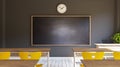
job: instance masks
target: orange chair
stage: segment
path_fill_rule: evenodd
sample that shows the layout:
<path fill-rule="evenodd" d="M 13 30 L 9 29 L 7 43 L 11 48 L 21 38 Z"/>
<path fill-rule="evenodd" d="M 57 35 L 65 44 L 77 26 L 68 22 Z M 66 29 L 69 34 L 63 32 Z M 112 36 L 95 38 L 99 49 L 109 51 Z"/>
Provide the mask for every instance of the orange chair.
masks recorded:
<path fill-rule="evenodd" d="M 11 53 L 9 52 L 0 52 L 0 60 L 9 60 Z"/>
<path fill-rule="evenodd" d="M 19 52 L 19 55 L 22 60 L 39 60 L 41 58 L 42 52 Z"/>
<path fill-rule="evenodd" d="M 114 52 L 113 55 L 115 60 L 120 60 L 120 52 Z"/>

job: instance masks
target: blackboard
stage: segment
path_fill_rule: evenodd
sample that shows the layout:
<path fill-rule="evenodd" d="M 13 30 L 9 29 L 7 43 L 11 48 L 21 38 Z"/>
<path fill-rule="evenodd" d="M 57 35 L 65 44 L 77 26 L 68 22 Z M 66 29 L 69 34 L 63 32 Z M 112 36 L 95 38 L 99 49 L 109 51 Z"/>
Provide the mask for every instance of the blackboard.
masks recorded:
<path fill-rule="evenodd" d="M 77 46 L 86 45 L 90 45 L 90 25 L 91 21 L 90 18 L 91 20 L 90 16 L 32 16 L 31 19 L 31 44 L 34 46 Z"/>

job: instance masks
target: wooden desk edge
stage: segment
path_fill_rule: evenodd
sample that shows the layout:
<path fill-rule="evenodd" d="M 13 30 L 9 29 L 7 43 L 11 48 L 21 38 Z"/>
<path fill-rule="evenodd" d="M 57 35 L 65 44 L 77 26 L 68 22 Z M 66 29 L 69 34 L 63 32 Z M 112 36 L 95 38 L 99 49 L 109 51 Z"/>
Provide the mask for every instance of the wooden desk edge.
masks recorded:
<path fill-rule="evenodd" d="M 46 52 L 50 52 L 51 49 L 49 48 L 0 48 L 0 52 L 7 52 L 5 51 L 16 52 L 24 51 L 28 52 L 26 51 L 32 51 L 30 52 L 34 51 L 32 52 L 37 51 Z"/>

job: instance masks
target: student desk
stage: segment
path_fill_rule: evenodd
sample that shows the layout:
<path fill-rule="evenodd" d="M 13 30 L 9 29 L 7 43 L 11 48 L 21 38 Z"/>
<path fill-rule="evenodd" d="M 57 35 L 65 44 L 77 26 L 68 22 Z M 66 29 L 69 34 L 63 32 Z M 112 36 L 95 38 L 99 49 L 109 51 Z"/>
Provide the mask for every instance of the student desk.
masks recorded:
<path fill-rule="evenodd" d="M 85 67 L 120 67 L 120 60 L 82 60 L 82 64 L 83 63 Z"/>
<path fill-rule="evenodd" d="M 18 54 L 19 52 L 42 52 L 42 56 L 47 57 L 47 64 L 48 64 L 48 67 L 49 67 L 50 48 L 0 48 L 0 52 L 11 52 L 11 56 L 18 56 L 19 57 Z M 20 60 L 22 64 L 23 63 L 23 61 Z M 7 62 L 7 61 L 4 61 L 4 62 Z M 14 60 L 13 62 L 15 62 Z M 30 61 L 27 61 L 30 62 Z M 1 62 L 1 61 L 0 61 Z M 9 61 L 8 61 L 9 62 Z M 25 62 L 25 61 L 24 62 Z M 34 61 L 33 62 L 34 62 Z M 17 63 L 17 62 L 16 62 Z M 27 62 L 26 63 L 27 63 Z M 12 67 L 12 66 L 11 66 Z M 21 67 L 22 67 L 22 66 Z M 27 66 L 26 66 L 27 67 Z"/>
<path fill-rule="evenodd" d="M 38 61 L 36 60 L 0 60 L 0 67 L 34 67 L 35 65 Z"/>
<path fill-rule="evenodd" d="M 104 48 L 73 48 L 74 56 L 74 67 L 75 67 L 75 57 L 80 56 L 81 52 L 101 52 L 112 53 L 112 50 L 111 50 Z"/>

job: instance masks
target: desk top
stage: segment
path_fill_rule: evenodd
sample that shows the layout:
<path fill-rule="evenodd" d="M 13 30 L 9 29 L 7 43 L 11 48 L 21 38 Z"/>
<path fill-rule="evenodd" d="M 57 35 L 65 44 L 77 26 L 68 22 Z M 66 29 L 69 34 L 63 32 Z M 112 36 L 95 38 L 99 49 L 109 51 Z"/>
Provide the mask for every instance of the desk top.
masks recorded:
<path fill-rule="evenodd" d="M 98 52 L 111 52 L 113 51 L 106 48 L 73 48 L 73 51 L 76 52 L 90 52 L 92 51 L 95 52 L 93 51 Z"/>
<path fill-rule="evenodd" d="M 21 51 L 28 52 L 34 52 L 38 51 L 43 52 L 49 52 L 50 50 L 50 48 L 0 48 L 0 52 L 4 52 L 8 51 L 13 52 L 23 52 Z"/>
<path fill-rule="evenodd" d="M 34 60 L 0 60 L 0 67 L 34 67 L 35 63 L 36 65 L 38 61 Z"/>
<path fill-rule="evenodd" d="M 120 46 L 120 44 L 114 43 L 95 43 L 95 45 L 100 46 Z"/>
<path fill-rule="evenodd" d="M 120 67 L 120 60 L 82 60 L 82 64 L 83 63 L 85 67 Z"/>

